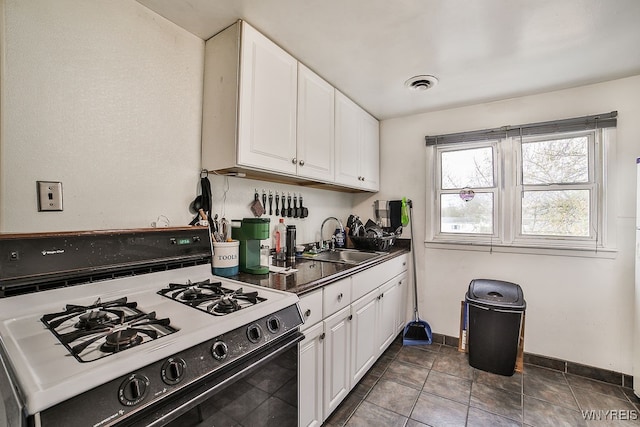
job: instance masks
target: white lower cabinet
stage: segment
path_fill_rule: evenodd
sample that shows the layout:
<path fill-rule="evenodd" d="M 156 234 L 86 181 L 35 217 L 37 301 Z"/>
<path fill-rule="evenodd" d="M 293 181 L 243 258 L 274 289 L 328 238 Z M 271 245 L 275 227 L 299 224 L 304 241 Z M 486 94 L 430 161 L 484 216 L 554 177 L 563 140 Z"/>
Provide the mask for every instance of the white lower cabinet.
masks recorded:
<path fill-rule="evenodd" d="M 407 280 L 406 265 L 406 254 L 383 263 L 350 277 L 345 278 L 300 297 L 300 306 L 307 322 L 301 328 L 306 338 L 299 343 L 298 379 L 299 426 L 318 426 L 322 424 L 356 385 L 404 327 Z M 322 321 L 315 317 L 322 312 Z"/>
<path fill-rule="evenodd" d="M 325 334 L 324 347 L 324 415 L 325 419 L 333 412 L 350 391 L 350 365 L 351 329 L 351 307 L 346 307 L 323 321 Z"/>
<path fill-rule="evenodd" d="M 379 301 L 379 314 L 377 350 L 380 355 L 388 347 L 395 338 L 400 330 L 404 327 L 405 318 L 404 313 L 404 303 L 406 299 L 407 273 L 405 272 L 387 282 L 379 288 L 380 292 Z"/>
<path fill-rule="evenodd" d="M 398 293 L 397 298 L 398 298 L 396 315 L 395 323 L 396 321 L 396 330 L 395 334 L 403 331 L 408 320 L 406 317 L 406 309 L 407 295 L 409 284 L 408 274 L 406 271 L 399 275 L 396 279 L 396 285 L 398 289 Z"/>
<path fill-rule="evenodd" d="M 320 426 L 324 419 L 323 397 L 324 353 L 324 322 L 318 322 L 317 324 L 308 328 L 304 331 L 305 339 L 299 344 L 298 357 L 298 373 L 299 383 L 298 416 L 299 414 L 298 426 Z"/>
<path fill-rule="evenodd" d="M 374 290 L 351 305 L 352 322 L 351 349 L 351 385 L 355 386 L 377 359 L 379 348 L 377 339 L 378 334 L 377 330 L 379 321 L 379 311 L 380 299 L 378 290 Z"/>

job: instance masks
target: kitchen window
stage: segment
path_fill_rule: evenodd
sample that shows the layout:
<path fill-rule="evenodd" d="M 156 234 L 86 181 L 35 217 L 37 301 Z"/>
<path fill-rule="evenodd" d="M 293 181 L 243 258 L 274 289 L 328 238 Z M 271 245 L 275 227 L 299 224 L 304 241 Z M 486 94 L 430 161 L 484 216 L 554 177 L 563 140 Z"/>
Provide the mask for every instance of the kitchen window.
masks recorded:
<path fill-rule="evenodd" d="M 439 234 L 494 236 L 497 212 L 496 203 L 498 199 L 496 148 L 495 144 L 486 145 L 482 144 L 462 149 L 445 149 L 438 150 L 438 162 L 439 180 L 437 201 L 439 216 Z"/>
<path fill-rule="evenodd" d="M 427 242 L 502 247 L 565 249 L 596 251 L 611 248 L 612 239 L 607 240 L 606 225 L 607 201 L 605 188 L 607 184 L 606 176 L 609 147 L 613 142 L 617 113 L 603 115 L 464 133 L 427 137 L 427 157 L 434 173 L 428 175 L 427 196 L 430 222 L 427 226 Z"/>

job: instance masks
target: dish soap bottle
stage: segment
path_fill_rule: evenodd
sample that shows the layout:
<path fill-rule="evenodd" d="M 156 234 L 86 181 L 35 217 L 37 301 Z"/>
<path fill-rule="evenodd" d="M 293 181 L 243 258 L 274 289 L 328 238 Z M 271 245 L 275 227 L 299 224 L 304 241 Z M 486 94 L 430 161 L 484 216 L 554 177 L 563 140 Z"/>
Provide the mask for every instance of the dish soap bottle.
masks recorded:
<path fill-rule="evenodd" d="M 273 238 L 273 246 L 275 249 L 275 259 L 279 261 L 284 261 L 286 256 L 286 227 L 284 223 L 284 219 L 280 217 L 279 222 L 274 229 Z"/>
<path fill-rule="evenodd" d="M 337 248 L 344 248 L 345 244 L 345 234 L 344 230 L 340 228 L 336 228 L 334 232 L 334 236 L 335 246 Z"/>

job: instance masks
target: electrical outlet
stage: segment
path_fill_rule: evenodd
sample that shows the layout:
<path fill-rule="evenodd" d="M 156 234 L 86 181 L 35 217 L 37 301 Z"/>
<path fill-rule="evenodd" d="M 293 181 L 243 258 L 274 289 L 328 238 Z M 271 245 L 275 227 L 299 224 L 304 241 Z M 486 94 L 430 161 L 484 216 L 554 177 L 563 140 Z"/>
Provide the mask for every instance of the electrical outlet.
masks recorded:
<path fill-rule="evenodd" d="M 38 211 L 63 211 L 62 194 L 62 182 L 41 181 L 37 181 L 38 195 Z"/>

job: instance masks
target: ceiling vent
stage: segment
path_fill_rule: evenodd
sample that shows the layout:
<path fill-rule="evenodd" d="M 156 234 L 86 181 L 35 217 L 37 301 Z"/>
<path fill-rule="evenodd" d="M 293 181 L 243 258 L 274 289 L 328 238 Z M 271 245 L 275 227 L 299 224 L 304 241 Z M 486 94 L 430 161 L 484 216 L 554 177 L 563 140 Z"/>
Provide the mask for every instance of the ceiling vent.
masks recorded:
<path fill-rule="evenodd" d="M 405 85 L 409 90 L 414 91 L 424 91 L 437 85 L 438 80 L 435 76 L 429 75 L 419 75 L 411 78 L 406 81 Z"/>

